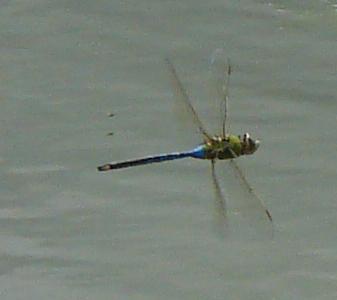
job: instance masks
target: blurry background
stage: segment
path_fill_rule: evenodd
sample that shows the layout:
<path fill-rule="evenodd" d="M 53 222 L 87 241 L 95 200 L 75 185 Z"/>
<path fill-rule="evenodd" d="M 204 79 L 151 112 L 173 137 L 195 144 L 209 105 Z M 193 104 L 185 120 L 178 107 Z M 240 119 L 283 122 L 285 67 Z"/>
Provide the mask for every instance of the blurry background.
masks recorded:
<path fill-rule="evenodd" d="M 190 1 L 142 1 L 18 0 L 0 2 L 0 163 L 0 291 L 1 299 L 308 299 L 337 299 L 337 258 L 336 145 L 337 1 Z M 261 146 L 256 155 L 239 159 L 247 177 L 273 214 L 275 226 L 274 238 L 256 239 L 249 237 L 235 214 L 230 212 L 231 234 L 225 238 L 218 237 L 213 227 L 213 199 L 209 162 L 185 160 L 101 174 L 96 171 L 96 166 L 110 161 L 157 153 L 189 149 L 201 141 L 192 128 L 181 124 L 175 113 L 174 103 L 164 56 L 171 57 L 201 116 L 212 130 L 213 116 L 209 108 L 207 79 L 209 60 L 216 49 L 222 49 L 230 57 L 233 68 L 230 90 L 230 112 L 231 132 L 239 134 L 247 131 L 261 139 Z M 227 195 L 240 189 L 229 173 L 221 180 Z M 221 173 L 226 171 L 226 162 L 219 164 Z M 229 196 L 229 203 L 235 203 L 239 196 Z"/>

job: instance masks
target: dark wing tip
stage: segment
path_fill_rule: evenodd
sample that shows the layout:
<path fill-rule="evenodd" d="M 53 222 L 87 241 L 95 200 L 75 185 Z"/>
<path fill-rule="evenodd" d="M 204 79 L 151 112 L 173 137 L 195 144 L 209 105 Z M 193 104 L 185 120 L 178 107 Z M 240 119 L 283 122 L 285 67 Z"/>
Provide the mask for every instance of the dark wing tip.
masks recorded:
<path fill-rule="evenodd" d="M 273 222 L 271 214 L 267 208 L 265 211 L 270 222 Z"/>

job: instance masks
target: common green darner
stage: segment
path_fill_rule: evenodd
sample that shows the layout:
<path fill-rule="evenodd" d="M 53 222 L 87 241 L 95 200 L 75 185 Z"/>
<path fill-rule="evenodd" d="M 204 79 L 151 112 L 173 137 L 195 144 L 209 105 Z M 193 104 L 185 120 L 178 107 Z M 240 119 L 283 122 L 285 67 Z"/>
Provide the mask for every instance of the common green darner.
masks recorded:
<path fill-rule="evenodd" d="M 98 171 L 106 171 L 168 161 L 186 158 L 191 158 L 207 160 L 211 161 L 211 172 L 218 212 L 219 212 L 224 223 L 226 223 L 226 199 L 220 187 L 218 178 L 215 171 L 215 167 L 218 160 L 227 160 L 241 182 L 243 187 L 250 196 L 248 200 L 252 202 L 253 206 L 262 212 L 261 217 L 272 223 L 272 216 L 261 200 L 256 194 L 246 179 L 242 171 L 234 160 L 238 157 L 245 155 L 250 155 L 256 152 L 260 144 L 259 140 L 252 139 L 248 133 L 241 135 L 233 135 L 228 132 L 228 89 L 231 72 L 231 67 L 229 61 L 223 66 L 222 71 L 224 78 L 221 84 L 220 94 L 220 112 L 222 116 L 221 125 L 221 133 L 218 135 L 210 135 L 204 126 L 191 103 L 188 94 L 179 78 L 175 68 L 169 58 L 165 60 L 167 65 L 176 96 L 192 118 L 199 131 L 203 137 L 203 143 L 188 151 L 162 154 L 118 162 L 108 163 L 98 167 Z"/>

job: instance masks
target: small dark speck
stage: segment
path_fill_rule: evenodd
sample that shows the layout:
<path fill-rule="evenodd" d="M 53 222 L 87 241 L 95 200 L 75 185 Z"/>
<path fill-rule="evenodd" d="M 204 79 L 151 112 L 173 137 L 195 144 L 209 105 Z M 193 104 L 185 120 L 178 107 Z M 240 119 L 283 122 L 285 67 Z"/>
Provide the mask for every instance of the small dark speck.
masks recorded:
<path fill-rule="evenodd" d="M 113 132 L 109 132 L 108 134 L 107 132 L 107 136 L 113 136 L 115 134 Z"/>
<path fill-rule="evenodd" d="M 115 115 L 115 114 L 110 112 L 110 113 L 107 114 L 108 117 L 114 117 Z"/>

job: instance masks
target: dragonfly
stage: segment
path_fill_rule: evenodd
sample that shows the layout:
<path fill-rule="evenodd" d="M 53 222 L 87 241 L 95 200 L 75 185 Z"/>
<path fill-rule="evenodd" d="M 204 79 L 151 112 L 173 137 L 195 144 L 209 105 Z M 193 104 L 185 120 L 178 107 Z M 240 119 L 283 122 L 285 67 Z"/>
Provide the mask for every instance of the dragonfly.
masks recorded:
<path fill-rule="evenodd" d="M 168 57 L 165 61 L 170 74 L 171 82 L 176 97 L 183 106 L 192 119 L 203 139 L 203 142 L 192 149 L 187 151 L 166 153 L 118 162 L 107 163 L 97 167 L 98 171 L 107 171 L 157 163 L 188 158 L 210 161 L 211 175 L 217 207 L 217 209 L 224 223 L 227 223 L 227 200 L 221 188 L 219 180 L 216 173 L 216 166 L 218 162 L 223 160 L 228 161 L 236 176 L 241 181 L 241 185 L 250 196 L 250 201 L 254 201 L 253 205 L 259 209 L 262 213 L 261 217 L 265 219 L 272 224 L 273 220 L 270 212 L 256 193 L 247 180 L 243 172 L 236 161 L 237 157 L 254 154 L 260 146 L 260 141 L 251 137 L 249 133 L 245 133 L 242 135 L 229 134 L 228 111 L 229 92 L 228 91 L 230 78 L 232 71 L 231 65 L 228 58 L 226 64 L 224 64 L 221 71 L 224 75 L 220 90 L 220 113 L 221 117 L 220 134 L 211 135 L 206 129 L 193 106 L 189 96 L 179 77 L 175 67 Z"/>

